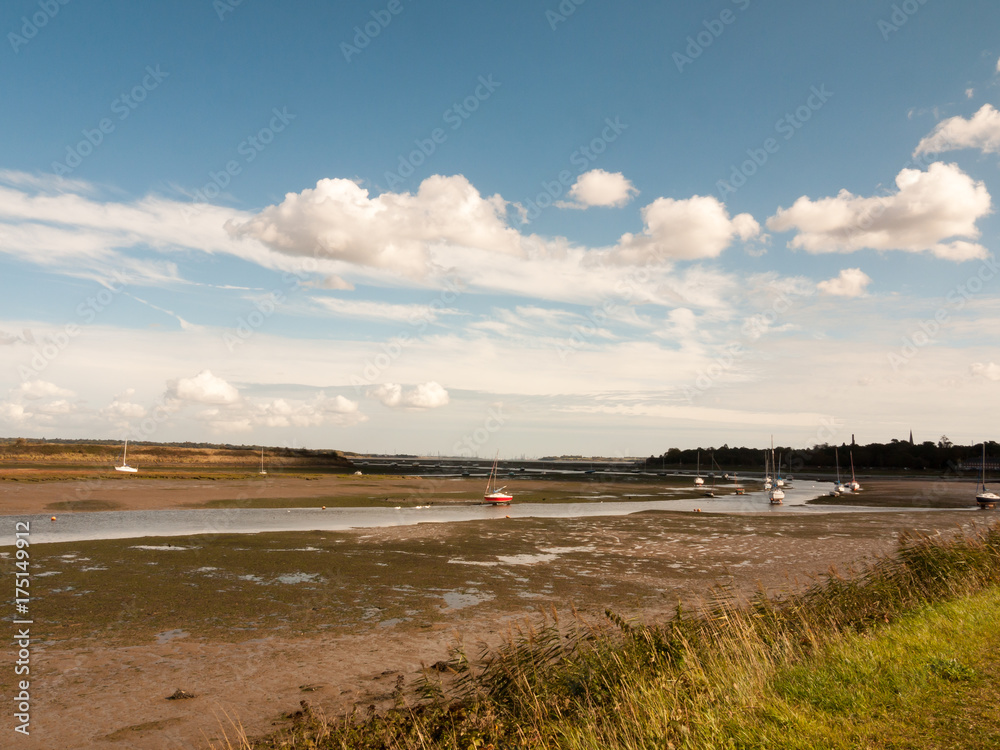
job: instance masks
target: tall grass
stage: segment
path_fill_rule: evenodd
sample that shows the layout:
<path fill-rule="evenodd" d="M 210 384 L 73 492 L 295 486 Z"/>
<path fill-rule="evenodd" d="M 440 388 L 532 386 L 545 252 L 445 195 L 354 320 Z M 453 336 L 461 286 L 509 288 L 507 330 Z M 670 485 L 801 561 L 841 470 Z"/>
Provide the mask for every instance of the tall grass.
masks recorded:
<path fill-rule="evenodd" d="M 895 553 L 845 577 L 832 572 L 801 593 L 769 598 L 762 593 L 746 602 L 718 591 L 710 603 L 690 614 L 679 607 L 671 620 L 656 624 L 631 624 L 609 610 L 602 621 L 590 624 L 575 616 L 562 623 L 554 612 L 542 622 L 515 627 L 500 648 L 488 650 L 471 660 L 456 651 L 444 672 L 427 670 L 414 696 L 398 688 L 396 708 L 384 714 L 359 711 L 333 722 L 303 710 L 290 730 L 263 740 L 241 740 L 244 748 L 421 748 L 622 748 L 754 748 L 799 746 L 788 738 L 826 731 L 830 747 L 850 746 L 811 712 L 789 705 L 803 695 L 813 696 L 813 705 L 835 711 L 851 705 L 850 685 L 869 683 L 890 699 L 907 691 L 902 678 L 882 684 L 864 663 L 828 661 L 836 646 L 853 637 L 869 638 L 910 612 L 995 587 L 1000 583 L 1000 524 L 947 536 L 904 535 Z M 937 659 L 934 674 L 966 674 L 959 662 Z"/>

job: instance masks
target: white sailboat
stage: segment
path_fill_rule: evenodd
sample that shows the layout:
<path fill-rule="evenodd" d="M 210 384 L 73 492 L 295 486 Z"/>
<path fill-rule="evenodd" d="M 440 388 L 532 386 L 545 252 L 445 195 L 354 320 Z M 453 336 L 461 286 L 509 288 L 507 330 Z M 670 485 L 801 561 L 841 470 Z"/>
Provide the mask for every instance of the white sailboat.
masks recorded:
<path fill-rule="evenodd" d="M 712 468 L 711 475 L 712 483 L 711 487 L 704 492 L 704 496 L 709 497 L 716 497 L 715 490 L 715 479 L 716 475 L 714 470 L 716 466 L 714 459 L 714 452 L 711 458 L 711 464 Z"/>
<path fill-rule="evenodd" d="M 512 495 L 505 493 L 505 487 L 496 488 L 498 457 L 498 451 L 490 472 L 484 497 L 484 503 L 494 505 L 502 505 L 509 504 L 512 500 Z"/>
<path fill-rule="evenodd" d="M 694 482 L 695 487 L 702 487 L 704 484 L 704 479 L 700 475 L 700 450 L 697 455 L 697 463 L 696 476 Z"/>
<path fill-rule="evenodd" d="M 267 471 L 264 468 L 264 449 L 262 446 L 261 453 L 260 467 L 259 474 L 262 475 L 266 475 Z"/>
<path fill-rule="evenodd" d="M 127 464 L 127 438 L 126 438 L 123 451 L 122 465 L 114 467 L 116 471 L 127 473 L 136 473 L 138 469 Z"/>
<path fill-rule="evenodd" d="M 1000 499 L 1000 495 L 992 491 L 988 490 L 985 484 L 985 468 L 986 464 L 985 457 L 986 445 L 984 440 L 983 447 L 981 473 L 981 478 L 977 488 L 976 502 L 981 509 L 995 508 Z"/>
<path fill-rule="evenodd" d="M 861 490 L 861 486 L 856 480 L 854 467 L 853 460 L 853 450 L 850 453 L 852 476 L 850 483 L 848 485 L 849 489 L 853 492 L 857 492 Z"/>
<path fill-rule="evenodd" d="M 782 504 L 785 496 L 784 492 L 781 488 L 780 483 L 769 492 L 769 502 L 773 505 L 778 505 Z M 776 466 L 774 462 L 773 437 L 772 435 L 771 446 L 771 464 Z M 778 477 L 778 472 L 776 468 L 775 473 L 776 477 Z M 780 482 L 780 478 L 776 481 Z"/>
<path fill-rule="evenodd" d="M 841 481 L 839 467 L 839 452 L 835 446 L 835 455 L 837 478 L 833 490 L 830 491 L 830 496 L 838 496 L 843 493 L 847 492 L 847 488 Z"/>
<path fill-rule="evenodd" d="M 770 475 L 769 463 L 768 454 L 765 449 L 765 469 L 763 483 L 763 487 L 765 491 L 769 491 L 772 487 L 772 479 Z"/>

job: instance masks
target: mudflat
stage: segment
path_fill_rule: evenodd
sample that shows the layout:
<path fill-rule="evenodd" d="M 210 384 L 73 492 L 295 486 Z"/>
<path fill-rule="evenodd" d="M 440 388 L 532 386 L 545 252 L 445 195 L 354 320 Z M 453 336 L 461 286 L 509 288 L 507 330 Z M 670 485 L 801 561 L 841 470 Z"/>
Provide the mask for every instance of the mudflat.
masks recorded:
<path fill-rule="evenodd" d="M 455 647 L 474 657 L 483 644 L 496 644 L 519 622 L 554 610 L 562 617 L 600 618 L 607 607 L 629 618 L 649 620 L 668 616 L 680 600 L 690 604 L 718 595 L 799 589 L 834 568 L 841 572 L 894 549 L 901 533 L 939 533 L 994 520 L 994 514 L 969 511 L 964 484 L 945 492 L 927 483 L 903 482 L 881 488 L 870 482 L 854 501 L 901 505 L 909 495 L 918 509 L 824 514 L 768 514 L 764 500 L 760 514 L 713 514 L 706 499 L 703 513 L 647 512 L 626 516 L 559 519 L 516 518 L 371 529 L 133 539 L 36 545 L 32 550 L 31 736 L 17 742 L 25 748 L 200 748 L 222 744 L 238 725 L 252 735 L 268 732 L 303 700 L 332 715 L 356 703 L 385 707 L 398 685 L 411 686 L 420 679 L 421 667 L 447 658 Z M 480 480 L 324 476 L 221 480 L 72 480 L 60 482 L 0 482 L 0 506 L 5 514 L 83 512 L 86 507 L 143 510 L 283 504 L 470 502 L 483 492 Z M 623 499 L 643 492 L 640 484 L 518 480 L 515 496 L 550 502 L 600 495 Z M 0 674 L 0 691 L 5 699 L 15 695 L 12 658 Z M 0 548 L 0 568 L 13 579 L 12 547 Z M 13 723 L 8 714 L 0 730 L 10 737 Z M 959 509 L 926 511 L 935 506 L 957 503 Z M 195 697 L 168 701 L 178 689 Z"/>

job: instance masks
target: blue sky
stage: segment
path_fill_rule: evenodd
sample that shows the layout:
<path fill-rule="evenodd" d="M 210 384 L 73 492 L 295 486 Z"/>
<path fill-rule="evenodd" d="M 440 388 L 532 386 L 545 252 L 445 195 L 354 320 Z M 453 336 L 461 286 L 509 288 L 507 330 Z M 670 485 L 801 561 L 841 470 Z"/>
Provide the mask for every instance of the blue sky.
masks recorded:
<path fill-rule="evenodd" d="M 422 3 L 410 0 L 346 3 L 189 0 L 167 3 L 8 2 L 0 13 L 3 146 L 0 161 L 0 434 L 231 442 L 406 453 L 646 455 L 678 446 L 793 444 L 906 437 L 971 442 L 996 437 L 992 411 L 999 394 L 996 206 L 1000 161 L 1000 6 L 987 2 L 679 2 Z"/>

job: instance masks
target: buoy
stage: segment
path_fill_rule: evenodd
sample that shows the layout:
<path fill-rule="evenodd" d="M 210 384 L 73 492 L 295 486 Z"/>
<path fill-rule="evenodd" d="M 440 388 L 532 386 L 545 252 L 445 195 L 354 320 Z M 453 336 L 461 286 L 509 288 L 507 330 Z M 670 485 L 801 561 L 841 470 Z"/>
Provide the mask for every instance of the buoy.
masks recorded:
<path fill-rule="evenodd" d="M 56 516 L 52 516 L 50 520 L 54 522 L 55 520 L 56 522 Z"/>
<path fill-rule="evenodd" d="M 508 515 L 507 515 L 504 517 L 508 519 L 511 517 Z"/>
<path fill-rule="evenodd" d="M 326 508 L 325 504 L 323 507 L 322 505 L 322 509 L 325 510 Z"/>

